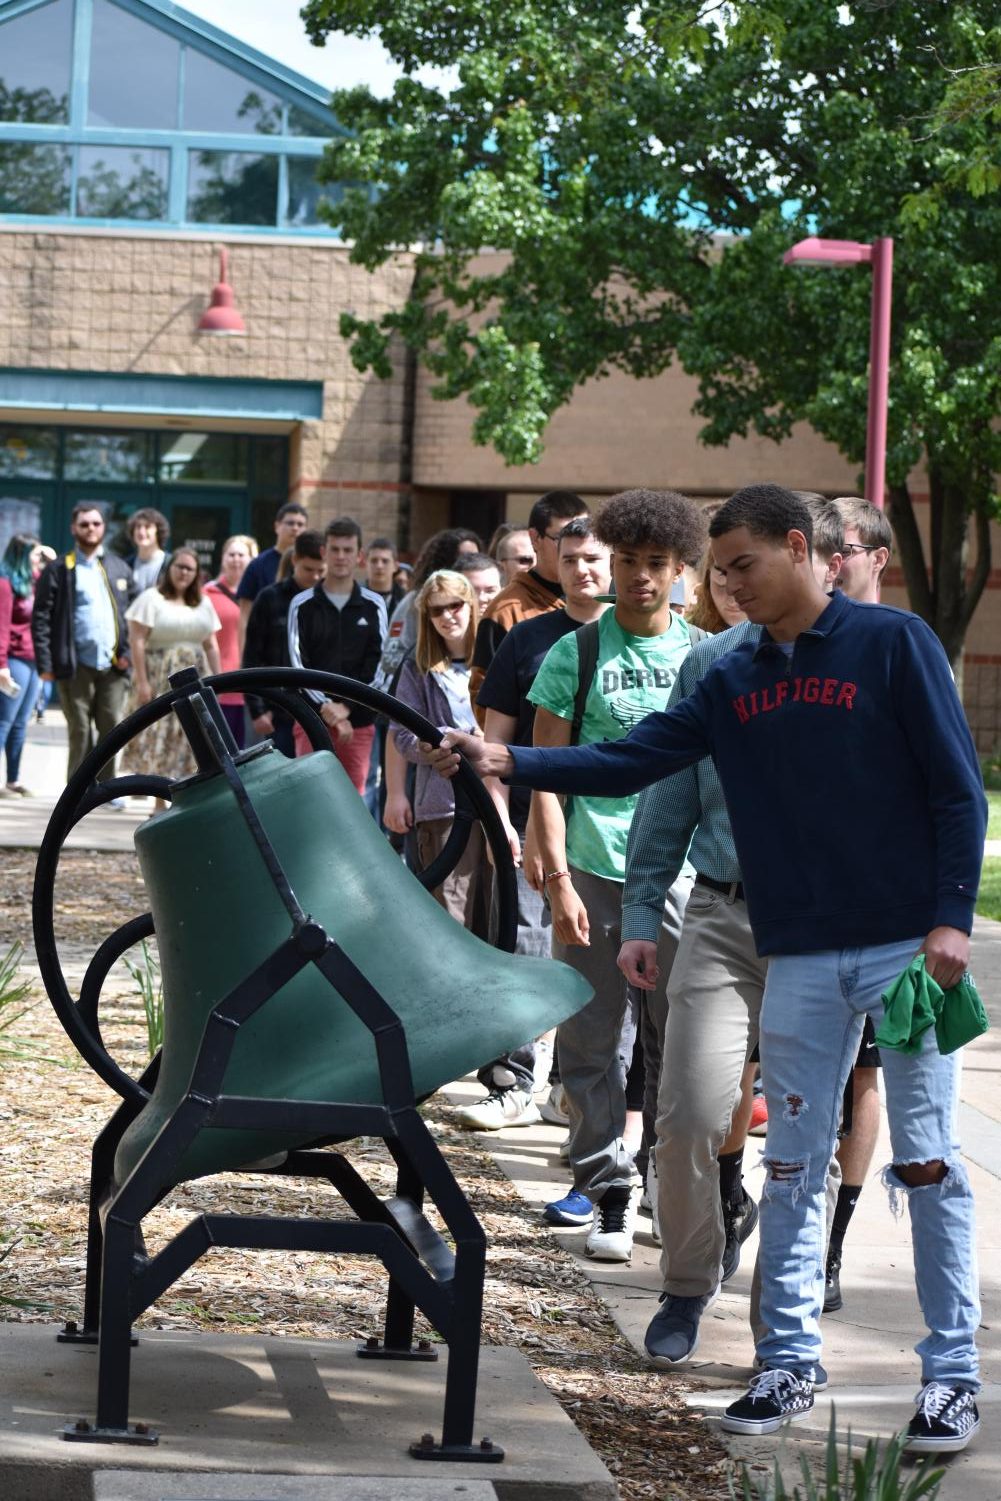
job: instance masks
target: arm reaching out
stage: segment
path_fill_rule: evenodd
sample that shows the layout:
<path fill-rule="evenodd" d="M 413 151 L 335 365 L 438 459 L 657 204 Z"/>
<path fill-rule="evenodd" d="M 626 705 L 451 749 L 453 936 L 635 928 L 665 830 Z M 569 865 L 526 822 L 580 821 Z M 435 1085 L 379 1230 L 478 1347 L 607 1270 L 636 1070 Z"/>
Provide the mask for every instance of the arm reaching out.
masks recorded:
<path fill-rule="evenodd" d="M 458 770 L 461 758 L 465 758 L 481 778 L 490 776 L 505 777 L 510 775 L 514 767 L 513 757 L 507 746 L 488 742 L 476 736 L 455 730 L 450 730 L 437 749 L 422 741 L 420 746 L 425 762 L 441 775 L 451 779 Z"/>

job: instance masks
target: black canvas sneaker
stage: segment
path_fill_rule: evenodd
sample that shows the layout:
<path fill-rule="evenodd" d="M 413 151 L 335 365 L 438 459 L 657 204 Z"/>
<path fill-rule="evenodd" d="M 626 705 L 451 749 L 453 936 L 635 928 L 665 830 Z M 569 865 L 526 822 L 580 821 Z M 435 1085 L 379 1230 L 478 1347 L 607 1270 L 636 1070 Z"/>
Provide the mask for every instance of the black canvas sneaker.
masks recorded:
<path fill-rule="evenodd" d="M 746 1395 L 727 1408 L 721 1420 L 721 1426 L 725 1431 L 748 1434 L 763 1434 L 775 1431 L 787 1421 L 796 1421 L 807 1416 L 814 1406 L 814 1385 L 812 1379 L 797 1372 L 783 1369 L 766 1369 L 751 1380 Z"/>
<path fill-rule="evenodd" d="M 736 1206 L 724 1206 L 723 1215 L 725 1234 L 725 1244 L 722 1261 L 721 1281 L 726 1284 L 738 1270 L 742 1245 L 756 1227 L 759 1216 L 758 1206 L 750 1195 L 745 1191 L 741 1202 Z"/>
<path fill-rule="evenodd" d="M 928 1381 L 917 1395 L 917 1410 L 907 1429 L 907 1452 L 912 1453 L 947 1453 L 962 1450 L 980 1427 L 979 1415 L 973 1393 L 964 1387 L 946 1385 Z"/>
<path fill-rule="evenodd" d="M 839 1310 L 843 1307 L 843 1300 L 840 1282 L 841 1256 L 837 1253 L 830 1253 L 827 1258 L 825 1270 L 825 1283 L 823 1303 L 823 1312 L 827 1313 Z"/>

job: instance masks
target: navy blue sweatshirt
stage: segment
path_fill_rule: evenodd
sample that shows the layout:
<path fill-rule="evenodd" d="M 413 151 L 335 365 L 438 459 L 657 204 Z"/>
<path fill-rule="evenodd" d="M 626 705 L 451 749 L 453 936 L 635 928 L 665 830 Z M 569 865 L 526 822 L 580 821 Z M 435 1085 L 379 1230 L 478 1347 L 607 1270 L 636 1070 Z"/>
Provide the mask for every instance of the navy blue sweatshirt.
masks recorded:
<path fill-rule="evenodd" d="M 729 808 L 755 942 L 761 956 L 880 944 L 923 936 L 940 924 L 970 932 L 983 853 L 987 810 L 978 760 L 944 652 L 932 631 L 919 617 L 890 607 L 858 604 L 837 593 L 812 628 L 798 635 L 790 658 L 764 629 L 718 660 L 690 695 L 669 711 L 652 713 L 621 741 L 557 749 L 510 747 L 516 768 L 509 781 L 542 790 L 611 797 L 626 796 L 710 754 L 716 763 Z"/>

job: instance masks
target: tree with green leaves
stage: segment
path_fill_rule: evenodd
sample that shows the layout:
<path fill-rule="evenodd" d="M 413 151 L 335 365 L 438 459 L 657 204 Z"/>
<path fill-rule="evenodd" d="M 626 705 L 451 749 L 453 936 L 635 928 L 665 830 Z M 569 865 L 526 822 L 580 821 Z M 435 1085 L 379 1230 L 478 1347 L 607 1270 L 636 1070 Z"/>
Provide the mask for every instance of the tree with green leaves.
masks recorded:
<path fill-rule="evenodd" d="M 314 42 L 336 29 L 379 37 L 404 72 L 387 100 L 360 89 L 338 92 L 333 106 L 351 134 L 330 144 L 322 173 L 329 179 L 376 185 L 378 192 L 349 191 L 330 212 L 360 264 L 376 269 L 400 246 L 417 244 L 413 297 L 377 321 L 343 317 L 356 366 L 387 374 L 389 339 L 402 336 L 434 374 L 441 399 L 467 395 L 476 412 L 473 436 L 516 464 L 537 458 L 546 423 L 580 384 L 619 368 L 637 377 L 656 375 L 676 359 L 698 379 L 703 441 L 715 445 L 754 431 L 781 442 L 803 418 L 860 466 L 865 446 L 870 282 L 864 270 L 795 271 L 782 266 L 782 251 L 807 234 L 865 240 L 892 234 L 896 248 L 887 469 L 890 507 L 912 605 L 936 630 L 954 664 L 990 571 L 990 518 L 998 513 L 994 477 L 1001 466 L 1001 196 L 979 194 L 949 171 L 984 143 L 985 116 L 941 113 L 950 81 L 996 56 L 994 0 L 766 0 L 753 4 L 641 0 L 453 0 L 309 0 L 302 14 Z M 922 465 L 928 472 L 929 526 L 919 528 L 910 477 Z M 428 65 L 449 71 L 450 84 L 435 87 L 416 77 Z M 487 248 L 504 254 L 485 263 L 476 256 Z"/>

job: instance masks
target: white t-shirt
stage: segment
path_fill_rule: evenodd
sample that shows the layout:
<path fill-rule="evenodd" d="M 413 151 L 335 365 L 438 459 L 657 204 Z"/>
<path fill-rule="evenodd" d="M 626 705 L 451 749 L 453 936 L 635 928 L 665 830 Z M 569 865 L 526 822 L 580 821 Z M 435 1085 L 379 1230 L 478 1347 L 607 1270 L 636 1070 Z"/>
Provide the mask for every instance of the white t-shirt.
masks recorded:
<path fill-rule="evenodd" d="M 160 650 L 182 644 L 199 645 L 221 628 L 221 623 L 209 597 L 204 594 L 199 605 L 192 607 L 179 600 L 168 600 L 155 588 L 149 588 L 139 595 L 126 611 L 126 619 L 148 627 L 150 635 L 146 644 L 148 650 Z"/>

